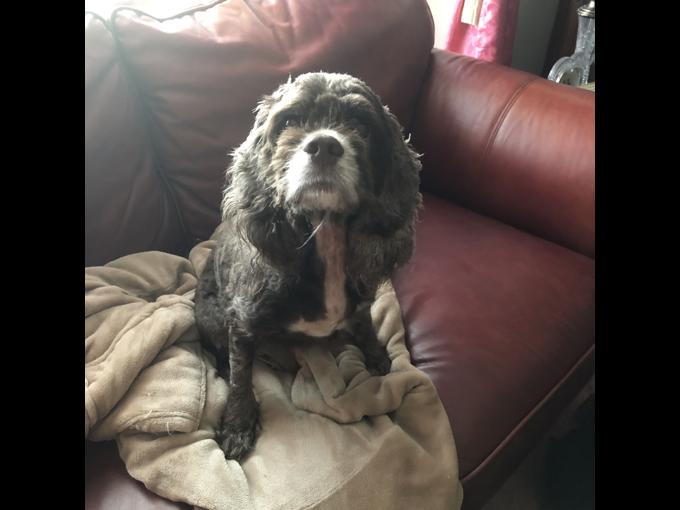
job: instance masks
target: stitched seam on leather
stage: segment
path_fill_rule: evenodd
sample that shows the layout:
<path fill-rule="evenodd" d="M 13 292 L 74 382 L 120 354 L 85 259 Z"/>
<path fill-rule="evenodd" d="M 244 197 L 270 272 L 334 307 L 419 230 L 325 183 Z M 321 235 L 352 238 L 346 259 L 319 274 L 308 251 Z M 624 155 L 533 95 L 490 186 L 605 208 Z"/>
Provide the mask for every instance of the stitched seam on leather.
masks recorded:
<path fill-rule="evenodd" d="M 408 123 L 407 128 L 411 137 L 418 117 L 418 113 L 423 107 L 423 103 L 425 99 L 424 95 L 427 88 L 425 87 L 429 87 L 434 69 L 434 64 L 433 47 L 430 51 L 428 63 L 423 73 L 422 79 L 414 97 L 413 104 L 414 102 L 413 108 Z"/>
<path fill-rule="evenodd" d="M 106 19 L 104 18 L 99 14 L 93 11 L 85 10 L 85 15 L 91 15 L 95 18 L 101 21 L 101 22 L 110 33 L 112 33 L 111 28 L 108 23 Z"/>
<path fill-rule="evenodd" d="M 145 16 L 162 23 L 163 22 L 178 18 L 201 11 L 206 11 L 220 4 L 224 3 L 229 0 L 218 0 L 206 5 L 199 5 L 185 9 L 175 14 L 164 17 L 156 17 L 142 10 L 130 7 L 120 7 L 112 11 L 111 16 L 111 33 L 113 34 L 117 49 L 127 73 L 137 92 L 144 114 L 147 135 L 151 142 L 150 116 L 143 98 L 142 89 L 138 83 L 121 45 L 115 29 L 115 18 L 121 12 L 126 10 L 134 13 L 138 16 Z M 191 235 L 187 227 L 176 197 L 174 188 L 171 184 L 167 175 L 158 163 L 157 151 L 153 143 L 151 143 L 153 154 L 154 166 L 154 170 L 160 177 L 165 187 L 174 209 L 177 215 L 181 230 L 184 238 L 185 250 L 189 251 L 194 243 L 194 236 Z M 154 243 L 160 233 L 157 232 L 154 238 Z"/>
<path fill-rule="evenodd" d="M 194 7 L 190 7 L 175 14 L 164 17 L 156 17 L 140 9 L 129 7 L 120 7 L 114 10 L 111 15 L 112 25 L 115 16 L 118 12 L 126 10 L 133 12 L 139 16 L 145 16 L 153 19 L 157 21 L 162 22 L 181 17 L 196 12 L 207 10 L 222 3 L 225 3 L 229 0 L 218 0 L 206 5 L 198 5 Z"/>
<path fill-rule="evenodd" d="M 271 30 L 276 37 L 279 34 L 276 32 L 274 32 L 275 25 L 268 19 L 262 16 L 260 11 L 252 6 L 250 0 L 243 0 L 246 7 L 250 10 L 252 15 L 264 26 Z M 288 7 L 285 4 L 284 7 Z"/>
<path fill-rule="evenodd" d="M 482 154 L 482 160 L 485 160 L 489 153 L 491 148 L 495 142 L 497 135 L 509 112 L 520 96 L 530 84 L 539 78 L 530 75 L 527 80 L 520 84 L 510 97 L 501 111 L 498 116 L 490 133 Z"/>
<path fill-rule="evenodd" d="M 143 90 L 128 60 L 126 52 L 121 44 L 116 24 L 116 17 L 122 11 L 127 10 L 139 15 L 147 16 L 161 22 L 173 17 L 158 18 L 137 9 L 122 7 L 114 10 L 111 15 L 110 28 L 116 48 L 116 53 L 120 60 L 121 65 L 138 99 L 145 130 L 151 148 L 154 172 L 159 177 L 176 215 L 182 234 L 184 248 L 187 252 L 193 243 L 182 212 L 177 199 L 174 187 L 165 171 L 159 163 L 158 151 L 153 141 L 151 125 L 153 121 L 144 98 Z M 173 16 L 178 17 L 196 11 L 209 8 L 225 1 L 221 0 L 203 7 L 187 10 Z M 154 239 L 158 237 L 158 232 Z"/>
<path fill-rule="evenodd" d="M 428 19 L 430 23 L 431 31 L 430 30 L 431 35 L 430 40 L 430 53 L 434 47 L 435 37 L 435 27 L 434 18 L 428 2 L 427 0 L 421 0 L 420 2 L 424 7 L 428 15 Z M 422 80 L 421 83 L 424 81 L 426 80 Z"/>
<path fill-rule="evenodd" d="M 115 27 L 115 16 L 118 10 L 112 14 L 112 31 L 117 51 L 121 61 L 121 65 L 124 69 L 132 87 L 135 91 L 139 102 L 145 130 L 152 153 L 153 167 L 154 171 L 159 178 L 169 198 L 177 217 L 179 223 L 186 249 L 188 250 L 190 246 L 189 237 L 184 218 L 176 198 L 174 190 L 164 170 L 159 163 L 159 159 L 155 145 L 152 140 L 150 115 L 146 103 L 143 98 L 142 89 L 138 82 L 128 61 L 119 39 L 117 31 Z"/>
<path fill-rule="evenodd" d="M 98 86 L 100 82 L 108 76 L 108 72 L 112 69 L 115 64 L 116 60 L 116 55 L 115 50 L 113 57 L 106 71 L 102 70 L 98 76 L 90 82 L 85 84 L 90 87 L 94 87 Z M 115 38 L 113 35 L 111 28 L 106 20 L 100 15 L 92 11 L 85 10 L 85 15 L 91 15 L 93 19 L 99 21 L 103 26 L 110 36 L 115 44 Z"/>
<path fill-rule="evenodd" d="M 560 389 L 571 374 L 577 371 L 580 365 L 584 362 L 594 353 L 595 345 L 592 345 L 574 364 L 567 372 L 546 394 L 532 409 L 523 416 L 517 424 L 485 458 L 469 473 L 460 480 L 464 483 L 473 478 L 493 460 L 501 450 L 515 438 L 523 425 L 543 408 L 551 397 Z"/>
<path fill-rule="evenodd" d="M 415 122 L 417 118 L 417 113 L 420 109 L 425 87 L 429 85 L 433 69 L 433 65 L 434 61 L 433 57 L 434 43 L 434 24 L 433 15 L 427 1 L 425 0 L 421 0 L 421 4 L 423 4 L 428 15 L 428 19 L 432 28 L 431 32 L 430 49 L 428 56 L 428 62 L 423 70 L 420 82 L 412 100 L 410 117 L 407 121 L 408 123 L 404 125 L 404 128 L 408 130 L 408 135 L 412 137 Z"/>
<path fill-rule="evenodd" d="M 124 56 L 115 33 L 114 23 L 110 23 L 97 13 L 90 11 L 85 11 L 86 15 L 91 15 L 95 19 L 101 22 L 104 27 L 108 32 L 114 44 L 114 54 L 110 65 L 111 69 L 117 62 L 120 64 L 122 71 L 128 79 L 142 108 L 145 133 L 150 140 L 148 124 L 144 110 L 144 105 L 139 88 L 134 79 L 130 68 L 125 61 Z M 185 248 L 188 250 L 190 246 L 183 218 L 180 212 L 173 193 L 171 185 L 167 182 L 163 173 L 158 167 L 155 149 L 151 143 L 152 150 L 153 170 L 160 178 L 170 198 L 177 215 L 181 230 L 186 244 Z M 116 236 L 126 223 L 127 217 L 135 187 L 133 182 L 128 191 L 123 219 L 118 225 Z M 155 233 L 150 246 L 155 246 L 162 230 L 160 227 Z M 89 87 L 94 87 L 97 83 L 97 81 L 89 83 Z M 99 76 L 99 80 L 105 79 L 105 74 Z M 139 175 L 135 175 L 135 182 Z"/>

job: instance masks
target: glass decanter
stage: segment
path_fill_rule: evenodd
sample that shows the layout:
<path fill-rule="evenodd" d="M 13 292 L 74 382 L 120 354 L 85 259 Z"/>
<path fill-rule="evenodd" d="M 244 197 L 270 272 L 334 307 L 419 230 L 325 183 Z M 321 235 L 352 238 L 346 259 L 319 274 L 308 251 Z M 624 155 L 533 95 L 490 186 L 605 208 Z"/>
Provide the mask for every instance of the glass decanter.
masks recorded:
<path fill-rule="evenodd" d="M 585 85 L 588 81 L 588 77 L 591 66 L 595 60 L 595 1 L 591 1 L 587 4 L 577 9 L 578 19 L 578 28 L 575 52 L 570 56 L 560 58 L 553 66 L 547 78 L 554 82 L 577 86 Z"/>

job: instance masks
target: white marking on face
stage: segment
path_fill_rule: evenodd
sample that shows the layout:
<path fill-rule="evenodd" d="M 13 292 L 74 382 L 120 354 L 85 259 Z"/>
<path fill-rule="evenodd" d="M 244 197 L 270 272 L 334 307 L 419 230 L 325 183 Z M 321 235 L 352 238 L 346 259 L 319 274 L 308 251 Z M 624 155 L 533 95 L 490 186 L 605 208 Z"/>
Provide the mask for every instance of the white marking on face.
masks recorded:
<path fill-rule="evenodd" d="M 357 188 L 359 177 L 359 172 L 356 160 L 356 153 L 346 137 L 337 131 L 329 129 L 321 129 L 308 134 L 302 141 L 289 162 L 285 177 L 286 187 L 286 200 L 292 200 L 301 187 L 320 177 L 318 170 L 314 168 L 309 154 L 304 151 L 304 147 L 314 138 L 320 135 L 331 136 L 338 140 L 344 150 L 343 154 L 336 163 L 331 175 L 326 179 L 332 182 L 335 189 L 329 190 L 310 190 L 303 193 L 300 204 L 303 208 L 329 210 L 338 212 L 345 206 L 355 204 L 358 200 Z"/>

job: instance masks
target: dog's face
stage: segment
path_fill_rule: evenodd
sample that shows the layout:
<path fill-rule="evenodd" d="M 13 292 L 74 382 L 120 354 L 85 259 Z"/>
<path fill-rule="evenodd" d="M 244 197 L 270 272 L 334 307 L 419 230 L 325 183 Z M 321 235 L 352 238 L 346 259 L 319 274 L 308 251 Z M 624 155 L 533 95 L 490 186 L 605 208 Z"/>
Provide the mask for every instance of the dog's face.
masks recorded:
<path fill-rule="evenodd" d="M 268 139 L 272 147 L 272 170 L 275 175 L 277 201 L 286 203 L 290 207 L 308 212 L 325 211 L 340 213 L 351 211 L 359 204 L 359 188 L 369 188 L 373 171 L 369 151 L 371 140 L 371 131 L 377 122 L 377 115 L 364 88 L 354 79 L 340 79 L 330 75 L 306 75 L 299 78 L 284 90 L 280 100 L 273 107 L 268 119 Z"/>
<path fill-rule="evenodd" d="M 265 145 L 260 163 L 266 170 L 266 176 L 276 204 L 305 214 L 326 211 L 343 214 L 351 213 L 358 207 L 362 195 L 379 193 L 379 184 L 387 166 L 381 159 L 381 153 L 374 146 L 386 137 L 388 131 L 382 105 L 375 94 L 361 81 L 348 75 L 321 73 L 312 73 L 299 76 L 296 80 L 283 85 L 258 107 L 258 121 L 263 129 Z"/>
<path fill-rule="evenodd" d="M 328 213 L 345 220 L 348 228 L 349 275 L 369 289 L 409 258 L 412 252 L 414 222 L 421 199 L 418 191 L 420 163 L 416 154 L 404 139 L 399 123 L 370 88 L 360 80 L 349 75 L 328 73 L 307 73 L 280 86 L 273 94 L 264 97 L 257 107 L 255 123 L 246 141 L 234 151 L 222 205 L 223 218 L 231 217 L 244 238 L 272 263 L 280 267 L 290 267 L 301 256 L 298 248 L 309 235 L 309 221 Z"/>

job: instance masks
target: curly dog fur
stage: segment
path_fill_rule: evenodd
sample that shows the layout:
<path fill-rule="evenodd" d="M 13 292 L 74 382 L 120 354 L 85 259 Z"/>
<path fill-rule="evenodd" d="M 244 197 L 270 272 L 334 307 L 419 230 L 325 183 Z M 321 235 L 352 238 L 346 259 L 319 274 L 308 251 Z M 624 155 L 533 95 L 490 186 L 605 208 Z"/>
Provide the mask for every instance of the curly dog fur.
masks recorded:
<path fill-rule="evenodd" d="M 203 344 L 216 355 L 218 371 L 229 383 L 228 401 L 217 439 L 227 458 L 240 459 L 254 447 L 258 425 L 258 407 L 251 385 L 252 366 L 258 344 L 263 340 L 352 338 L 365 355 L 367 367 L 379 375 L 389 372 L 390 360 L 373 331 L 369 310 L 378 286 L 409 260 L 413 250 L 414 225 L 420 204 L 418 156 L 404 139 L 398 121 L 364 82 L 347 74 L 309 73 L 288 81 L 258 103 L 254 125 L 247 139 L 234 151 L 222 203 L 222 228 L 197 287 L 195 315 Z"/>

